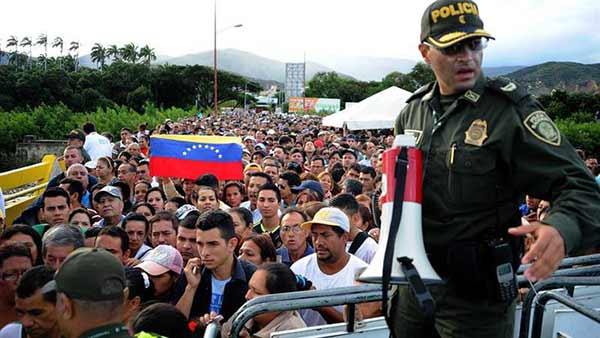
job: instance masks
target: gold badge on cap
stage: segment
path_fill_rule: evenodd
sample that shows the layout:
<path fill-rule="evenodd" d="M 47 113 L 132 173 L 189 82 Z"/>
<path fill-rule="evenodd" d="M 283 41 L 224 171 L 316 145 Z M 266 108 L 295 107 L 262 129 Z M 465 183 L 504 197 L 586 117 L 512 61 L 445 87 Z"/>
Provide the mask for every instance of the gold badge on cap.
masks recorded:
<path fill-rule="evenodd" d="M 474 120 L 469 128 L 465 133 L 465 141 L 464 139 L 465 144 L 468 144 L 476 146 L 482 146 L 483 142 L 487 139 L 488 135 L 487 134 L 487 122 L 478 118 L 477 120 Z"/>
<path fill-rule="evenodd" d="M 561 135 L 557 127 L 544 111 L 535 111 L 526 117 L 523 122 L 528 131 L 535 137 L 540 140 L 551 145 L 556 146 L 560 146 L 561 142 Z"/>

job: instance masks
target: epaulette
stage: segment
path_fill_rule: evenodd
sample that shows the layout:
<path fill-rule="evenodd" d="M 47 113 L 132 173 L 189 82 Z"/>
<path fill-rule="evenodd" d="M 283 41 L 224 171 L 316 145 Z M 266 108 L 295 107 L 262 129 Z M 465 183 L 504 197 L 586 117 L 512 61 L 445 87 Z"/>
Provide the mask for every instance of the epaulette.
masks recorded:
<path fill-rule="evenodd" d="M 499 77 L 498 78 L 488 79 L 485 86 L 501 94 L 506 97 L 514 103 L 518 103 L 522 100 L 530 95 L 528 91 L 523 87 L 519 85 L 507 78 Z"/>
<path fill-rule="evenodd" d="M 427 93 L 431 91 L 435 83 L 436 82 L 432 82 L 430 83 L 425 85 L 416 90 L 406 101 L 407 103 L 411 101 L 416 98 L 422 97 L 423 96 Z"/>

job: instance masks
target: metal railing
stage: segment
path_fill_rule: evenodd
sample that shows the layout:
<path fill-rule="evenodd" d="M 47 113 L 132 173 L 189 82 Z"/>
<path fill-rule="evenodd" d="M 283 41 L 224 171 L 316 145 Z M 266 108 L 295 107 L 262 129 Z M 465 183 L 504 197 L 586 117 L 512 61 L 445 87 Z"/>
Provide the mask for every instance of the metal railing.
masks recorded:
<path fill-rule="evenodd" d="M 558 268 L 559 270 L 567 268 L 571 268 L 575 266 L 580 266 L 593 265 L 600 264 L 600 254 L 595 254 L 591 255 L 574 257 L 569 257 L 562 260 Z M 523 264 L 518 269 L 517 274 L 522 274 L 527 268 L 531 266 L 531 264 Z"/>
<path fill-rule="evenodd" d="M 543 314 L 543 308 L 538 308 L 539 304 L 535 301 L 536 297 L 540 292 L 560 288 L 572 288 L 576 286 L 596 286 L 600 285 L 600 278 L 596 277 L 578 277 L 574 276 L 568 277 L 557 277 L 555 276 L 539 282 L 534 285 L 535 289 L 531 289 L 527 294 L 522 304 L 522 312 L 519 333 L 520 338 L 529 338 L 529 332 L 531 312 L 535 307 L 537 316 L 538 311 Z M 533 337 L 539 337 L 539 335 L 537 336 L 533 335 Z M 536 307 L 532 305 L 536 303 Z"/>
<path fill-rule="evenodd" d="M 243 306 L 232 316 L 233 320 L 232 324 L 231 333 L 231 337 L 237 337 L 248 320 L 262 313 L 324 307 L 350 304 L 350 305 L 367 302 L 380 301 L 382 296 L 381 285 L 361 285 L 350 287 L 338 288 L 323 290 L 315 290 L 276 294 L 258 297 L 249 301 Z M 354 326 L 354 322 L 353 318 L 349 318 L 347 328 L 348 332 L 351 332 Z M 348 312 L 353 315 L 354 311 L 351 307 Z"/>
<path fill-rule="evenodd" d="M 542 327 L 544 315 L 543 309 L 548 301 L 554 300 L 594 321 L 600 324 L 600 312 L 585 306 L 586 305 L 581 304 L 571 297 L 550 291 L 536 295 L 534 299 L 537 309 L 534 314 L 532 324 L 531 337 L 540 337 L 542 332 Z"/>

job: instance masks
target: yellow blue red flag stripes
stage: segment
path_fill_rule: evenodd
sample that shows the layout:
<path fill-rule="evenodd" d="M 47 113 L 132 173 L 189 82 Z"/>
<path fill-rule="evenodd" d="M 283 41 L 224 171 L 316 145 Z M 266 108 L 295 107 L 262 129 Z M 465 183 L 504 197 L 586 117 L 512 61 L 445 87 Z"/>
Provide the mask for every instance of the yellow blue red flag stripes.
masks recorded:
<path fill-rule="evenodd" d="M 213 174 L 221 180 L 234 180 L 243 179 L 242 154 L 241 138 L 235 137 L 184 135 L 155 135 L 150 138 L 150 176 L 177 177 L 194 179 L 203 174 Z"/>

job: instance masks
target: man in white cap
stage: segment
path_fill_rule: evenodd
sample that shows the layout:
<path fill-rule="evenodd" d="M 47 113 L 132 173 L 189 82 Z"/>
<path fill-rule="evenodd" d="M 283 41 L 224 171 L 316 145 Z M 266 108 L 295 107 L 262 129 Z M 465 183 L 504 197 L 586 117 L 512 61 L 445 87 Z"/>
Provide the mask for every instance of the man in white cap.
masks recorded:
<path fill-rule="evenodd" d="M 346 252 L 346 248 L 350 227 L 349 219 L 339 208 L 327 207 L 317 211 L 312 221 L 302 223 L 301 227 L 311 233 L 315 252 L 299 260 L 290 267 L 295 274 L 301 275 L 312 281 L 314 287 L 319 290 L 340 287 L 353 286 L 357 271 L 367 267 L 367 264 L 355 256 Z M 343 322 L 342 306 L 325 307 L 315 310 L 301 311 L 302 316 L 308 327 L 328 323 Z"/>

